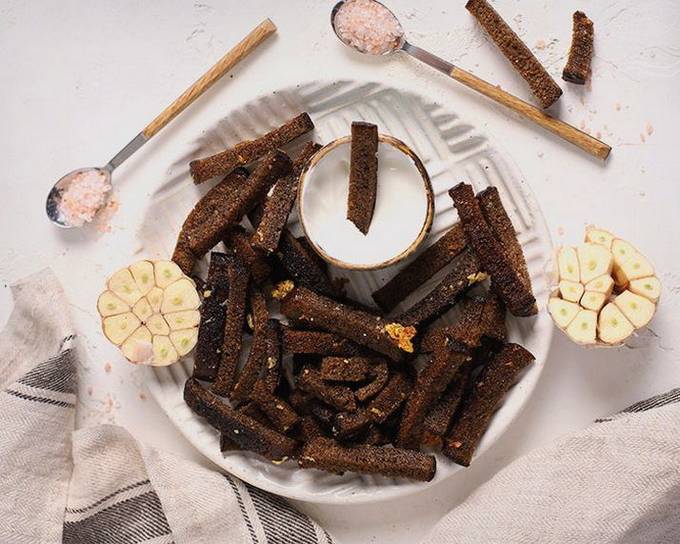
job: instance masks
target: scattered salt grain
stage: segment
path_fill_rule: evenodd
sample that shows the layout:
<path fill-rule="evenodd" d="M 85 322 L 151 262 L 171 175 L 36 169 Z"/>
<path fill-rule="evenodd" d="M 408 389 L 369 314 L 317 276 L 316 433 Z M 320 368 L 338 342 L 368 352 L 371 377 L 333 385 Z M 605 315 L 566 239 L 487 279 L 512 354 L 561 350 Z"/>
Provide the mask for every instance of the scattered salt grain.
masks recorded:
<path fill-rule="evenodd" d="M 104 172 L 94 169 L 88 169 L 75 172 L 69 175 L 65 181 L 66 188 L 62 192 L 58 207 L 61 218 L 67 223 L 77 227 L 81 226 L 85 223 L 92 221 L 96 213 L 104 204 L 111 186 Z"/>
<path fill-rule="evenodd" d="M 378 55 L 386 53 L 397 47 L 404 34 L 402 27 L 394 16 L 385 6 L 373 0 L 347 0 L 339 9 L 334 19 L 334 27 L 342 41 L 363 52 Z"/>
<path fill-rule="evenodd" d="M 121 206 L 112 194 L 107 203 L 98 211 L 96 219 L 96 228 L 98 232 L 105 233 L 110 232 L 112 229 L 110 222 Z"/>

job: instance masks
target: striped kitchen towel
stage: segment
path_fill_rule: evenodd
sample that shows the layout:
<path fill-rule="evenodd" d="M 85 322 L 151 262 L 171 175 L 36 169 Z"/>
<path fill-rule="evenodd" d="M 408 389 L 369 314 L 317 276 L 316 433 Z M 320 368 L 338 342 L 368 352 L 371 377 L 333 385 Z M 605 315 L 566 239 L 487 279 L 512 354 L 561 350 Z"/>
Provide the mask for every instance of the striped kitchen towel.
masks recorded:
<path fill-rule="evenodd" d="M 633 405 L 614 416 L 599 420 L 586 429 L 560 439 L 550 446 L 533 451 L 512 463 L 441 520 L 423 544 L 680 544 L 680 388 Z"/>
<path fill-rule="evenodd" d="M 279 498 L 247 485 L 238 480 L 140 444 L 122 427 L 104 425 L 73 432 L 76 395 L 76 369 L 77 357 L 63 293 L 51 271 L 43 271 L 13 286 L 15 305 L 7 327 L 0 336 L 0 544 L 236 544 L 333 544 L 332 539 L 323 529 Z"/>
<path fill-rule="evenodd" d="M 74 337 L 64 309 L 66 307 L 61 289 L 52 273 L 41 273 L 13 286 L 16 307 L 0 338 L 0 543 L 36 544 L 60 542 L 68 487 L 71 474 L 71 435 L 74 425 L 76 393 L 76 368 L 73 347 Z"/>

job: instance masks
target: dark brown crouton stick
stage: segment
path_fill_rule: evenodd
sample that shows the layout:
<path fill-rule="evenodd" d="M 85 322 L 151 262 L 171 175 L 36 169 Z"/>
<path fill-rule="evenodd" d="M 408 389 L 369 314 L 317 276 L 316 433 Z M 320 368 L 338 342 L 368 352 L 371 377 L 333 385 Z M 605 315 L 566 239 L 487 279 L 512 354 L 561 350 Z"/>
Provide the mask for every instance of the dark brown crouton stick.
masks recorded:
<path fill-rule="evenodd" d="M 491 292 L 487 295 L 482 316 L 483 326 L 483 337 L 490 339 L 498 343 L 505 343 L 508 337 L 506 322 L 506 309 L 504 304 L 498 295 L 492 284 Z"/>
<path fill-rule="evenodd" d="M 352 122 L 351 129 L 350 164 L 349 186 L 347 208 L 347 219 L 353 222 L 358 229 L 365 235 L 368 233 L 374 212 L 377 190 L 378 154 L 378 131 L 376 125 L 365 122 Z"/>
<path fill-rule="evenodd" d="M 261 291 L 251 288 L 249 294 L 250 303 L 253 326 L 253 336 L 247 360 L 241 371 L 229 397 L 232 403 L 239 403 L 246 400 L 266 363 L 267 355 L 267 335 L 269 334 L 267 324 L 269 317 L 265 298 Z"/>
<path fill-rule="evenodd" d="M 510 27 L 486 0 L 469 0 L 465 7 L 478 21 L 503 54 L 529 85 L 530 89 L 543 108 L 549 107 L 561 96 L 562 90 L 549 74 L 530 50 Z"/>
<path fill-rule="evenodd" d="M 355 391 L 355 396 L 361 403 L 380 393 L 387 383 L 390 377 L 388 364 L 384 361 L 380 361 L 369 371 L 372 381 Z"/>
<path fill-rule="evenodd" d="M 187 238 L 191 251 L 196 255 L 202 255 L 209 250 L 223 238 L 229 228 L 239 223 L 245 214 L 249 211 L 259 202 L 264 199 L 268 191 L 279 178 L 288 174 L 291 170 L 292 164 L 288 156 L 281 151 L 275 150 L 266 155 L 260 162 L 252 173 L 230 197 L 202 226 L 199 232 L 189 234 Z"/>
<path fill-rule="evenodd" d="M 310 394 L 322 402 L 339 410 L 350 412 L 356 411 L 356 403 L 352 390 L 344 386 L 327 384 L 323 381 L 319 372 L 312 368 L 304 368 L 300 374 L 297 384 L 300 389 Z"/>
<path fill-rule="evenodd" d="M 280 179 L 275 185 L 271 194 L 265 202 L 263 213 L 256 230 L 252 236 L 252 245 L 267 254 L 273 253 L 278 247 L 281 234 L 286 225 L 290 213 L 293 207 L 297 193 L 298 181 L 303 168 L 309 160 L 322 146 L 313 142 L 307 142 L 295 158 L 293 162 L 293 168 L 290 174 Z"/>
<path fill-rule="evenodd" d="M 394 413 L 399 409 L 408 396 L 411 386 L 410 380 L 401 372 L 393 373 L 387 384 L 373 400 L 368 404 L 368 415 L 375 423 L 383 423 Z"/>
<path fill-rule="evenodd" d="M 296 237 L 296 239 L 312 258 L 316 261 L 318 268 L 328 274 L 328 262 L 323 259 L 319 254 L 315 252 L 306 236 L 303 235 Z"/>
<path fill-rule="evenodd" d="M 469 379 L 471 365 L 465 364 L 454 377 L 446 389 L 427 415 L 423 423 L 423 432 L 421 442 L 422 445 L 431 446 L 437 446 L 441 447 L 443 439 L 446 435 L 450 426 L 455 413 L 463 397 L 464 392 Z"/>
<path fill-rule="evenodd" d="M 304 443 L 308 442 L 316 438 L 324 435 L 324 432 L 319 422 L 312 415 L 308 415 L 302 417 L 296 429 L 295 436 L 297 439 Z"/>
<path fill-rule="evenodd" d="M 286 226 L 281 233 L 277 254 L 278 260 L 292 280 L 298 285 L 306 287 L 327 296 L 337 296 L 337 290 L 328 275 L 326 264 L 313 250 L 304 236 L 296 238 Z M 252 226 L 257 230 L 264 214 L 264 205 L 260 205 L 248 213 L 248 218 Z"/>
<path fill-rule="evenodd" d="M 263 381 L 257 381 L 254 386 L 250 394 L 250 399 L 265 413 L 272 424 L 279 432 L 286 433 L 299 422 L 299 416 L 286 401 L 274 395 Z"/>
<path fill-rule="evenodd" d="M 372 295 L 373 299 L 384 312 L 389 312 L 410 294 L 455 258 L 466 247 L 467 241 L 463 230 L 460 224 L 456 224 L 435 242 L 421 253 L 410 263 L 400 271 L 389 281 Z"/>
<path fill-rule="evenodd" d="M 261 286 L 271 278 L 272 271 L 272 267 L 267 258 L 260 252 L 255 250 L 250 243 L 250 237 L 239 224 L 228 230 L 224 240 L 225 245 L 233 250 L 248 266 L 250 270 L 252 278 L 256 284 Z"/>
<path fill-rule="evenodd" d="M 476 194 L 476 196 L 485 219 L 501 244 L 510 262 L 522 281 L 526 288 L 531 292 L 531 282 L 525 258 L 514 227 L 510 218 L 502 202 L 497 187 L 491 186 Z"/>
<path fill-rule="evenodd" d="M 351 357 L 360 353 L 361 349 L 357 344 L 339 335 L 322 331 L 300 330 L 291 329 L 291 327 L 281 326 L 282 348 L 283 352 L 287 354 L 303 354 L 329 356 Z"/>
<path fill-rule="evenodd" d="M 271 427 L 272 423 L 264 412 L 258 408 L 257 404 L 253 402 L 249 402 L 244 404 L 236 409 L 237 412 L 249 417 L 266 427 Z M 226 449 L 236 450 L 240 450 L 240 447 L 228 436 L 222 433 L 220 442 L 221 446 L 221 451 L 226 451 Z"/>
<path fill-rule="evenodd" d="M 292 234 L 289 230 L 285 228 L 280 239 L 277 255 L 280 262 L 295 284 L 305 287 L 326 296 L 337 296 L 337 290 L 332 283 L 326 271 L 320 264 L 315 253 Z"/>
<path fill-rule="evenodd" d="M 320 372 L 322 379 L 328 381 L 351 382 L 360 382 L 365 380 L 375 360 L 364 357 L 324 357 L 321 363 Z"/>
<path fill-rule="evenodd" d="M 427 325 L 449 309 L 471 287 L 486 277 L 480 274 L 480 265 L 475 255 L 470 249 L 465 249 L 453 264 L 450 271 L 430 293 L 403 313 L 396 316 L 395 320 L 407 326 Z"/>
<path fill-rule="evenodd" d="M 536 314 L 536 301 L 530 289 L 525 286 L 520 275 L 515 269 L 493 230 L 486 221 L 471 186 L 464 183 L 459 183 L 448 192 L 451 197 L 457 210 L 468 240 L 482 267 L 491 277 L 497 291 L 505 303 L 508 309 L 513 315 L 524 317 Z"/>
<path fill-rule="evenodd" d="M 291 319 L 296 319 L 300 321 L 346 337 L 377 352 L 383 353 L 395 361 L 403 360 L 405 353 L 398 346 L 396 341 L 391 338 L 386 328 L 390 323 L 379 316 L 362 311 L 323 296 L 303 287 L 295 287 L 281 302 L 281 312 Z"/>
<path fill-rule="evenodd" d="M 484 328 L 483 314 L 486 301 L 485 297 L 480 296 L 478 297 L 472 297 L 463 301 L 461 314 L 458 320 L 454 323 L 450 325 L 429 328 L 421 339 L 419 346 L 421 352 L 429 353 L 434 352 L 442 346 L 444 346 L 453 339 L 471 349 L 475 347 L 479 344 Z"/>
<path fill-rule="evenodd" d="M 236 375 L 236 371 L 241 352 L 243 330 L 245 321 L 246 301 L 248 290 L 249 272 L 245 264 L 236 255 L 230 256 L 231 263 L 228 268 L 229 282 L 229 294 L 226 301 L 226 313 L 224 325 L 224 334 L 222 348 L 222 356 L 216 377 L 211 389 L 214 393 L 226 397 L 231 391 Z"/>
<path fill-rule="evenodd" d="M 514 384 L 520 372 L 535 359 L 533 355 L 521 346 L 514 344 L 508 344 L 496 355 L 490 361 L 477 379 L 470 395 L 461 407 L 460 416 L 454 422 L 444 443 L 443 453 L 455 462 L 464 466 L 469 466 L 473 455 L 501 399 Z"/>
<path fill-rule="evenodd" d="M 263 381 L 271 393 L 277 388 L 281 379 L 282 369 L 281 344 L 280 337 L 280 326 L 277 320 L 270 319 L 266 324 L 265 341 L 265 363 Z"/>
<path fill-rule="evenodd" d="M 171 260 L 177 264 L 184 274 L 191 275 L 198 259 L 193 254 L 186 239 L 181 237 L 182 235 L 180 232 L 180 236 L 177 241 L 172 255 Z"/>
<path fill-rule="evenodd" d="M 326 404 L 316 399 L 312 399 L 310 403 L 310 413 L 314 416 L 315 420 L 319 422 L 321 426 L 331 431 L 337 411 L 336 413 L 336 408 L 332 408 Z"/>
<path fill-rule="evenodd" d="M 283 125 L 256 139 L 242 142 L 215 155 L 205 158 L 191 161 L 190 170 L 194 183 L 198 184 L 216 176 L 227 174 L 239 166 L 244 166 L 272 151 L 283 146 L 293 140 L 309 131 L 313 130 L 314 125 L 307 113 L 303 113 L 288 121 Z"/>
<path fill-rule="evenodd" d="M 238 404 L 247 400 L 254 384 L 257 380 L 266 363 L 266 332 L 263 330 L 256 330 L 252 340 L 247 360 L 237 379 L 229 398 L 232 404 Z"/>
<path fill-rule="evenodd" d="M 270 317 L 269 311 L 264 293 L 257 287 L 251 284 L 248 293 L 249 311 L 248 326 L 254 331 L 261 329 L 266 325 Z"/>
<path fill-rule="evenodd" d="M 265 427 L 272 427 L 272 423 L 264 412 L 260 410 L 256 403 L 252 402 L 248 402 L 237 408 L 236 411 L 253 419 Z M 222 433 L 221 436 L 221 448 L 223 446 L 233 450 L 238 450 L 240 449 L 237 444 L 233 442 L 230 437 Z M 225 449 L 221 449 L 221 451 L 225 451 Z"/>
<path fill-rule="evenodd" d="M 211 254 L 207 281 L 203 293 L 203 299 L 200 309 L 201 318 L 194 360 L 193 376 L 204 381 L 211 381 L 215 379 L 222 356 L 222 348 L 226 310 L 224 304 L 229 292 L 229 280 L 228 271 L 231 261 L 229 256 L 223 253 L 214 252 Z"/>
<path fill-rule="evenodd" d="M 205 254 L 196 254 L 191 250 L 190 239 L 200 238 L 211 223 L 220 213 L 220 209 L 224 207 L 245 182 L 249 174 L 245 168 L 238 168 L 232 172 L 210 190 L 198 201 L 185 220 L 179 234 L 172 259 L 182 270 L 185 274 L 190 275 L 197 260 Z"/>
<path fill-rule="evenodd" d="M 423 368 L 419 375 L 415 386 L 410 394 L 405 407 L 395 445 L 400 448 L 411 449 L 419 449 L 421 443 L 423 431 L 423 421 L 434 404 L 439 398 L 461 367 L 470 357 L 465 346 L 448 343 L 448 345 L 439 345 L 428 365 Z"/>
<path fill-rule="evenodd" d="M 272 427 L 272 423 L 265 412 L 261 410 L 255 402 L 248 402 L 237 409 L 238 412 L 243 414 L 253 419 L 263 425 L 268 427 Z"/>
<path fill-rule="evenodd" d="M 221 432 L 242 449 L 252 451 L 272 460 L 279 460 L 290 457 L 295 453 L 297 443 L 291 439 L 266 426 L 241 412 L 235 410 L 224 403 L 216 396 L 202 387 L 197 380 L 191 378 L 185 383 L 184 394 L 184 400 L 193 412 L 207 420 L 209 424 Z"/>
<path fill-rule="evenodd" d="M 353 413 L 342 412 L 336 415 L 333 423 L 332 430 L 334 436 L 340 439 L 344 440 L 355 437 L 367 429 L 372 424 L 372 420 L 368 416 L 365 410 L 363 409 Z"/>
<path fill-rule="evenodd" d="M 576 11 L 573 15 L 573 27 L 571 47 L 569 53 L 568 61 L 563 71 L 562 78 L 567 81 L 578 84 L 584 84 L 590 75 L 591 71 L 591 63 L 593 54 L 594 32 L 594 26 L 592 21 L 581 11 Z"/>
<path fill-rule="evenodd" d="M 377 474 L 389 477 L 405 478 L 423 481 L 430 481 L 434 476 L 436 469 L 436 461 L 434 456 L 408 450 L 402 450 L 395 448 L 368 446 L 348 447 L 341 446 L 331 439 L 319 437 L 306 444 L 301 453 L 299 460 L 300 468 L 314 468 L 335 473 L 350 471 L 368 474 Z"/>

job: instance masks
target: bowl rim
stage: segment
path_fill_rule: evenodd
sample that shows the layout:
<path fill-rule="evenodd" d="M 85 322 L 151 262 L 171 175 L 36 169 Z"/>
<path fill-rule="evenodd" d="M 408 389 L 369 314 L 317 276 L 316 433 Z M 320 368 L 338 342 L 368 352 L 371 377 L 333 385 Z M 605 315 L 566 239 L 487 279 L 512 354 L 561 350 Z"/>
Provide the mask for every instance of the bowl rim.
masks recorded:
<path fill-rule="evenodd" d="M 411 147 L 401 140 L 387 134 L 379 133 L 378 138 L 379 142 L 390 145 L 410 158 L 419 172 L 423 183 L 427 202 L 427 209 L 425 219 L 417 236 L 402 252 L 384 261 L 378 263 L 364 264 L 350 263 L 334 257 L 322 249 L 316 242 L 307 228 L 303 206 L 303 194 L 308 175 L 319 162 L 334 149 L 342 145 L 351 143 L 351 135 L 346 135 L 331 141 L 318 150 L 310 159 L 302 169 L 298 182 L 298 190 L 296 200 L 297 208 L 301 226 L 305 236 L 313 250 L 326 261 L 339 268 L 358 271 L 377 270 L 394 265 L 412 255 L 429 235 L 432 226 L 434 215 L 434 193 L 429 175 L 422 161 Z"/>

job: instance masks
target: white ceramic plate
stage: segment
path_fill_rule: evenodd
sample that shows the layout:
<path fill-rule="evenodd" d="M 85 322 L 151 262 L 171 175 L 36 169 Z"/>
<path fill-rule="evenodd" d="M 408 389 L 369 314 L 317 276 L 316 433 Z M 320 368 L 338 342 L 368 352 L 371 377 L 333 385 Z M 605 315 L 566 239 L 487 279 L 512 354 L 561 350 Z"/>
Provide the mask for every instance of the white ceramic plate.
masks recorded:
<path fill-rule="evenodd" d="M 550 238 L 542 215 L 529 189 L 515 165 L 467 120 L 462 120 L 456 112 L 421 97 L 377 84 L 343 81 L 328 84 L 316 82 L 287 89 L 256 99 L 233 111 L 187 148 L 187 153 L 169 167 L 169 178 L 153 197 L 140 232 L 147 257 L 167 258 L 173 250 L 176 235 L 186 215 L 207 187 L 193 185 L 188 172 L 188 160 L 214 153 L 245 138 L 252 138 L 273 128 L 302 111 L 308 111 L 317 127 L 312 137 L 322 144 L 349 133 L 351 121 L 362 120 L 377 123 L 380 131 L 404 141 L 418 154 L 429 172 L 435 195 L 435 216 L 430 236 L 421 249 L 430 244 L 458 219 L 447 192 L 456 183 L 467 180 L 478 191 L 489 185 L 497 186 L 516 229 L 525 254 L 540 312 L 534 318 L 509 320 L 510 339 L 526 347 L 535 355 L 536 361 L 507 396 L 496 414 L 477 451 L 477 457 L 490 448 L 518 415 L 532 392 L 546 361 L 553 328 L 545 307 L 548 295 L 548 286 L 544 272 L 552 251 Z M 287 497 L 320 503 L 349 504 L 378 501 L 418 492 L 430 484 L 347 473 L 339 476 L 313 470 L 300 470 L 291 462 L 276 467 L 253 454 L 237 452 L 220 453 L 218 433 L 188 409 L 182 398 L 183 386 L 190 373 L 192 362 L 188 360 L 165 368 L 149 368 L 147 378 L 151 393 L 183 435 L 203 454 L 223 469 L 260 488 Z M 370 294 L 396 273 L 408 260 L 395 266 L 369 273 L 337 269 L 333 272 L 350 280 L 347 291 L 356 300 L 371 304 Z M 438 467 L 434 482 L 454 478 L 464 469 L 437 454 Z M 404 302 L 405 307 L 433 287 L 442 276 L 441 272 Z M 291 229 L 298 233 L 297 215 L 291 216 Z"/>

